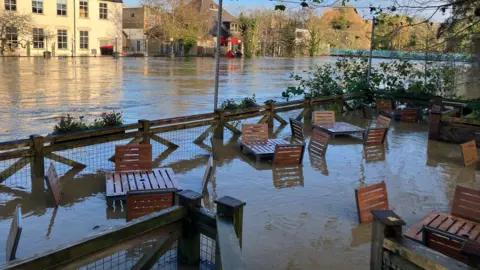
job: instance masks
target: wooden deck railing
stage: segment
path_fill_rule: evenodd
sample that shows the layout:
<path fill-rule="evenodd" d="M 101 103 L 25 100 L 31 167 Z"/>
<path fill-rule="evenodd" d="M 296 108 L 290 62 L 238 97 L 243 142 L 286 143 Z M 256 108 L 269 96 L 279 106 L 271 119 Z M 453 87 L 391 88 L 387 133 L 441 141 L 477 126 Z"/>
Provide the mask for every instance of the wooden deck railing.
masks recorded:
<path fill-rule="evenodd" d="M 240 245 L 242 236 L 244 202 L 230 197 L 223 197 L 217 200 L 217 214 L 210 212 L 201 207 L 201 195 L 190 190 L 186 190 L 177 193 L 179 204 L 169 208 L 132 221 L 122 226 L 105 231 L 71 244 L 36 255 L 30 258 L 18 259 L 0 266 L 0 269 L 74 269 L 85 266 L 143 242 L 154 239 L 158 241 L 144 253 L 131 269 L 150 269 L 166 251 L 170 250 L 173 243 L 178 240 L 177 254 L 178 263 L 182 265 L 199 266 L 200 260 L 200 233 L 216 241 L 216 269 L 245 269 Z"/>

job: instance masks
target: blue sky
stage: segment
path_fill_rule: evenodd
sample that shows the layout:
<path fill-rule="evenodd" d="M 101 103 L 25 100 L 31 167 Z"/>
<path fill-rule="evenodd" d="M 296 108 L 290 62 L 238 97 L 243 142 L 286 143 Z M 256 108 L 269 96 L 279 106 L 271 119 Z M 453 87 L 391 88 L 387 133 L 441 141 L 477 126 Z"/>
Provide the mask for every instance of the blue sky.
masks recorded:
<path fill-rule="evenodd" d="M 276 2 L 268 0 L 223 0 L 223 4 L 225 9 L 235 16 L 240 14 L 240 12 L 251 9 L 262 8 L 273 9 L 277 3 L 280 5 L 281 1 Z M 357 7 L 361 7 L 357 10 L 366 18 L 371 18 L 370 13 L 367 7 L 371 5 L 378 7 L 379 6 L 391 6 L 394 0 L 351 0 L 351 3 Z M 429 17 L 432 13 L 433 10 L 420 11 L 416 10 L 405 10 L 403 11 L 413 16 Z M 140 6 L 141 0 L 124 0 L 125 5 L 128 7 Z M 443 21 L 446 17 L 439 12 L 432 17 L 436 21 Z M 286 3 L 281 3 L 290 9 L 296 9 L 300 8 L 298 4 Z M 332 5 L 339 0 L 324 0 L 322 5 Z M 397 2 L 413 5 L 411 0 L 397 0 Z M 318 13 L 320 14 L 326 10 L 325 8 L 318 8 Z M 291 1 L 298 2 L 301 0 L 284 0 L 288 2 Z M 431 2 L 438 4 L 438 0 L 434 0 Z"/>

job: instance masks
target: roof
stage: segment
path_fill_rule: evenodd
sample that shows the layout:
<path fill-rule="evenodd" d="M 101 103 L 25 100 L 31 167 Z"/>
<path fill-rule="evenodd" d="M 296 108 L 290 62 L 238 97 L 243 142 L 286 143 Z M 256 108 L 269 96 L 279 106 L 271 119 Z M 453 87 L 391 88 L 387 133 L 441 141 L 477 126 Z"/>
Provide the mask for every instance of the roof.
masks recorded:
<path fill-rule="evenodd" d="M 123 3 L 123 0 L 100 0 L 103 1 L 117 3 Z"/>
<path fill-rule="evenodd" d="M 194 0 L 190 3 L 196 5 L 197 9 L 209 12 L 210 14 L 210 18 L 215 17 L 215 19 L 217 18 L 218 14 L 218 5 L 215 1 L 211 0 Z M 222 22 L 229 22 L 236 21 L 236 18 L 229 13 L 229 12 L 224 9 L 223 8 L 222 18 Z"/>

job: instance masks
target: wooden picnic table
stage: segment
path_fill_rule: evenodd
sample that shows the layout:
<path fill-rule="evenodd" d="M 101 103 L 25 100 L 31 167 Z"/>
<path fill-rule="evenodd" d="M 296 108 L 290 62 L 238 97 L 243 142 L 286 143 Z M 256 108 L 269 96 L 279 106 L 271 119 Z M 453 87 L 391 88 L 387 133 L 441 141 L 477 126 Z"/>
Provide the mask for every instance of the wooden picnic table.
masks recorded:
<path fill-rule="evenodd" d="M 357 134 L 359 133 L 363 135 L 365 133 L 365 129 L 350 124 L 345 122 L 336 122 L 332 124 L 312 124 L 313 128 L 317 128 L 323 130 L 329 134 L 333 139 L 337 135 L 346 135 Z"/>
<path fill-rule="evenodd" d="M 167 191 L 171 190 L 173 192 L 181 188 L 175 174 L 171 168 L 156 168 L 151 170 L 121 171 L 106 172 L 106 193 L 107 199 L 126 199 L 127 191 L 146 190 L 163 190 Z"/>
<path fill-rule="evenodd" d="M 404 235 L 409 238 L 418 242 L 422 242 L 422 229 L 423 225 L 427 225 L 434 228 L 462 237 L 467 237 L 471 240 L 478 241 L 480 242 L 480 228 L 478 223 L 457 217 L 451 215 L 447 213 L 432 212 L 428 215 L 421 221 L 418 223 L 413 225 Z"/>
<path fill-rule="evenodd" d="M 269 139 L 267 140 L 259 140 L 243 141 L 239 141 L 241 150 L 244 151 L 244 149 L 255 156 L 257 161 L 258 161 L 262 158 L 269 158 L 274 156 L 276 145 L 283 144 L 288 144 L 290 143 L 282 139 Z"/>

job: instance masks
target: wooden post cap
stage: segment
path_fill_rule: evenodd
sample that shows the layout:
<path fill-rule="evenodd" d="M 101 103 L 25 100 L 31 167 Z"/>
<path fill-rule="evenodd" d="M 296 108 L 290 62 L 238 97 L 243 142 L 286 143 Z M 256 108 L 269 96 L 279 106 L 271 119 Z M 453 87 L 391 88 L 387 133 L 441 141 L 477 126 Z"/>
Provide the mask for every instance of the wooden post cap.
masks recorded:
<path fill-rule="evenodd" d="M 215 199 L 215 203 L 219 204 L 233 208 L 237 208 L 245 206 L 247 204 L 244 202 L 229 196 L 224 196 L 220 198 L 216 200 Z"/>
<path fill-rule="evenodd" d="M 386 226 L 403 226 L 407 224 L 396 214 L 391 210 L 372 210 L 371 213 L 373 215 L 375 220 L 378 220 Z"/>
<path fill-rule="evenodd" d="M 177 194 L 180 198 L 182 198 L 186 200 L 198 200 L 202 198 L 202 196 L 201 194 L 188 189 L 177 192 Z"/>

